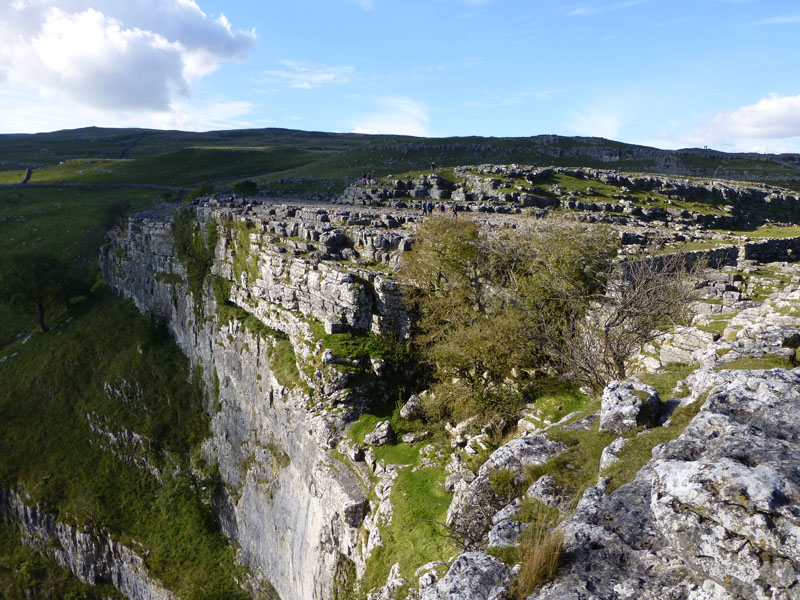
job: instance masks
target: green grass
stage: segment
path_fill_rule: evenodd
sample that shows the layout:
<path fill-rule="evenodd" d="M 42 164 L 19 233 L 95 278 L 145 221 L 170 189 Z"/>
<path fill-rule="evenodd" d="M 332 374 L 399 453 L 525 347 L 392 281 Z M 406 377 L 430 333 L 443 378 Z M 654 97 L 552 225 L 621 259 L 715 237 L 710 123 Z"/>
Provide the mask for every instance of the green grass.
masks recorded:
<path fill-rule="evenodd" d="M 201 182 L 225 178 L 238 178 L 280 172 L 310 163 L 320 157 L 320 152 L 291 147 L 241 148 L 226 148 L 192 147 L 164 154 L 135 159 L 117 160 L 79 159 L 67 161 L 62 164 L 35 169 L 30 180 L 31 183 L 57 183 L 61 182 L 103 184 L 155 184 L 169 186 L 193 186 Z"/>
<path fill-rule="evenodd" d="M 8 253 L 31 250 L 55 255 L 65 262 L 85 265 L 87 269 L 94 265 L 101 245 L 104 241 L 106 229 L 112 226 L 127 204 L 130 211 L 151 208 L 161 197 L 152 190 L 133 189 L 111 190 L 79 190 L 68 188 L 10 188 L 0 190 L 0 259 Z M 0 341 L 23 331 L 33 329 L 36 325 L 31 318 L 10 312 L 0 305 Z"/>
<path fill-rule="evenodd" d="M 745 235 L 751 238 L 757 239 L 762 238 L 787 238 L 800 236 L 800 225 L 763 225 L 754 230 L 744 231 L 731 231 L 735 235 Z"/>
<path fill-rule="evenodd" d="M 562 442 L 567 446 L 567 450 L 544 464 L 530 468 L 527 474 L 531 482 L 546 474 L 552 475 L 559 486 L 575 497 L 579 497 L 584 489 L 596 483 L 602 450 L 619 436 L 618 434 L 600 432 L 596 423 L 589 431 L 566 431 L 560 428 L 551 429 L 547 434 L 551 439 Z M 623 473 L 617 473 L 609 469 L 603 476 L 613 476 L 611 485 L 615 487 L 627 482 L 626 477 L 637 471 L 649 458 L 649 450 L 658 443 L 677 437 L 686 424 L 680 419 L 673 419 L 674 423 L 670 428 L 656 427 L 642 435 L 636 436 L 643 428 L 625 436 L 639 441 L 631 442 L 626 446 L 625 453 L 631 445 L 631 457 L 623 461 L 619 469 L 624 466 L 628 469 Z M 661 374 L 640 375 L 642 380 L 656 388 L 663 402 L 673 397 L 673 389 L 679 381 L 683 379 L 694 370 L 696 366 L 673 364 Z M 599 401 L 595 400 L 584 405 L 582 410 L 586 415 L 599 410 Z"/>
<path fill-rule="evenodd" d="M 361 589 L 366 590 L 383 586 L 390 568 L 395 562 L 399 562 L 401 575 L 406 579 L 413 580 L 415 570 L 425 563 L 436 560 L 446 560 L 457 553 L 458 549 L 443 533 L 442 527 L 436 524 L 444 522 L 452 495 L 444 491 L 445 468 L 425 468 L 414 471 L 409 467 L 400 470 L 390 498 L 394 509 L 391 526 L 381 528 L 382 546 L 377 547 L 367 562 L 367 571 Z"/>
<path fill-rule="evenodd" d="M 25 176 L 26 171 L 22 170 L 16 170 L 12 171 L 0 171 L 0 184 L 17 184 L 21 183 Z"/>
<path fill-rule="evenodd" d="M 289 389 L 297 387 L 300 387 L 310 392 L 308 385 L 301 377 L 298 369 L 296 356 L 290 340 L 283 338 L 278 338 L 275 342 L 270 355 L 270 367 L 275 377 L 281 385 Z"/>
<path fill-rule="evenodd" d="M 697 325 L 697 328 L 701 330 L 709 333 L 722 335 L 730 323 L 730 317 L 726 319 L 714 319 L 709 321 L 707 325 Z"/>
<path fill-rule="evenodd" d="M 327 334 L 322 323 L 318 321 L 311 321 L 311 331 L 315 338 L 321 341 L 324 349 L 330 349 L 334 356 L 361 359 L 384 359 L 396 361 L 402 361 L 407 357 L 408 349 L 404 343 L 384 336 L 380 336 L 365 330 L 357 329 L 350 329 L 344 332 Z"/>
<path fill-rule="evenodd" d="M 135 538 L 150 551 L 147 562 L 152 574 L 185 598 L 234 598 L 243 596 L 233 579 L 241 575 L 227 541 L 219 532 L 207 502 L 216 486 L 213 480 L 203 481 L 188 475 L 188 455 L 209 434 L 208 418 L 203 410 L 203 394 L 197 377 L 190 382 L 187 362 L 165 332 L 141 317 L 131 303 L 102 292 L 73 311 L 74 321 L 46 334 L 35 334 L 27 344 L 15 343 L 5 351 L 19 353 L 0 366 L 0 423 L 3 429 L 0 438 L 0 485 L 11 488 L 22 486 L 31 499 L 66 522 L 78 526 L 107 527 L 113 537 L 126 544 Z M 88 415 L 114 433 L 129 428 L 146 437 L 150 443 L 136 450 L 136 455 L 165 470 L 163 486 L 153 476 L 93 444 Z M 106 384 L 123 392 L 123 396 L 104 392 Z M 172 477 L 173 464 L 181 467 Z"/>
<path fill-rule="evenodd" d="M 543 378 L 537 382 L 537 387 L 533 397 L 536 408 L 542 413 L 542 418 L 554 423 L 574 412 L 583 410 L 590 401 L 589 397 L 583 394 L 573 386 L 560 381 L 554 378 Z"/>
<path fill-rule="evenodd" d="M 787 360 L 782 357 L 773 355 L 769 355 L 761 358 L 744 357 L 728 362 L 717 365 L 714 369 L 718 371 L 723 370 L 763 370 L 776 368 L 793 369 L 795 365 L 791 361 Z"/>
<path fill-rule="evenodd" d="M 22 188 L 0 189 L 0 253 L 31 247 L 54 254 L 63 260 L 70 261 L 82 255 L 96 260 L 97 250 L 103 242 L 107 225 L 113 224 L 114 211 L 121 202 L 129 202 L 131 211 L 148 209 L 160 200 L 160 192 L 145 189 L 81 190 L 73 188 Z"/>

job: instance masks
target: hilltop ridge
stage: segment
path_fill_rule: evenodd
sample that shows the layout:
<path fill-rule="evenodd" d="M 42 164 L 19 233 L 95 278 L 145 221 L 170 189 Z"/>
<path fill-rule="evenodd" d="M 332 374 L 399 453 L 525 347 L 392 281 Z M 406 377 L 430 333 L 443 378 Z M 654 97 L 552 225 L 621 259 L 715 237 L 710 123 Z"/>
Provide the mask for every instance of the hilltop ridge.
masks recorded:
<path fill-rule="evenodd" d="M 527 137 L 484 137 L 476 136 L 429 138 L 398 135 L 317 132 L 275 128 L 193 132 L 89 127 L 45 133 L 0 135 L 0 183 L 16 183 L 2 176 L 4 171 L 47 168 L 75 159 L 142 160 L 159 156 L 175 161 L 174 168 L 192 171 L 191 166 L 174 154 L 189 149 L 215 153 L 236 151 L 240 153 L 236 162 L 240 164 L 245 153 L 253 164 L 250 172 L 235 169 L 221 161 L 214 178 L 257 176 L 265 184 L 282 178 L 301 177 L 328 179 L 357 176 L 366 171 L 374 171 L 378 175 L 428 168 L 431 162 L 444 166 L 481 163 L 574 166 L 617 169 L 624 171 L 768 182 L 795 188 L 800 187 L 800 154 L 727 153 L 715 150 L 694 148 L 667 150 L 593 137 L 569 137 L 554 135 L 539 135 Z M 275 164 L 257 160 L 264 150 L 280 154 L 290 151 L 296 160 Z M 62 172 L 58 181 L 71 181 L 70 177 Z M 168 183 L 151 179 L 137 183 Z"/>

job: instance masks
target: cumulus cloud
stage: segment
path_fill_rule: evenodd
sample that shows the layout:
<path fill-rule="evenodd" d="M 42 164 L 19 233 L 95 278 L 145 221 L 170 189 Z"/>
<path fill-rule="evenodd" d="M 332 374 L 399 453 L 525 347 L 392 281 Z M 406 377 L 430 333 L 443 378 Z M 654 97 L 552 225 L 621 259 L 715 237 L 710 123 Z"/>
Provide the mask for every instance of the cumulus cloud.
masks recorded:
<path fill-rule="evenodd" d="M 271 70 L 264 72 L 268 79 L 275 80 L 281 80 L 291 87 L 309 89 L 330 83 L 346 83 L 355 69 L 351 66 L 327 66 L 283 59 L 282 64 L 287 68 L 279 70 Z"/>
<path fill-rule="evenodd" d="M 370 114 L 359 120 L 353 128 L 353 133 L 384 134 L 396 134 L 418 136 L 428 136 L 428 115 L 426 106 L 412 99 L 405 97 L 387 97 L 376 100 L 376 109 Z"/>
<path fill-rule="evenodd" d="M 136 127 L 198 131 L 265 126 L 265 122 L 253 123 L 246 118 L 253 112 L 253 107 L 249 102 L 233 101 L 222 98 L 208 98 L 173 100 L 170 111 L 143 111 L 139 108 L 109 111 L 73 102 L 62 110 L 54 110 L 51 103 L 33 90 L 5 89 L 0 86 L 0 115 L 3 115 L 0 132 L 26 132 L 30 133 L 72 128 L 91 124 L 102 127 Z"/>
<path fill-rule="evenodd" d="M 800 152 L 800 96 L 783 96 L 773 93 L 763 98 L 754 104 L 715 114 L 703 119 L 703 124 L 694 127 L 676 124 L 652 141 L 653 145 L 672 148 L 708 146 L 717 149 L 729 151 L 778 153 L 787 152 Z"/>
<path fill-rule="evenodd" d="M 794 96 L 782 96 L 772 93 L 755 104 L 716 115 L 711 121 L 709 132 L 716 137 L 726 137 L 760 139 L 782 139 L 800 136 L 800 95 Z"/>
<path fill-rule="evenodd" d="M 9 87 L 36 91 L 40 97 L 56 101 L 62 98 L 80 107 L 128 111 L 171 111 L 175 102 L 187 98 L 193 82 L 217 69 L 223 61 L 243 59 L 255 43 L 255 32 L 234 31 L 224 15 L 214 19 L 205 14 L 193 0 L 14 0 L 0 4 L 0 77 Z"/>
<path fill-rule="evenodd" d="M 599 105 L 570 111 L 568 115 L 568 127 L 576 134 L 582 136 L 600 137 L 610 139 L 616 139 L 626 122 L 624 114 L 620 109 Z"/>

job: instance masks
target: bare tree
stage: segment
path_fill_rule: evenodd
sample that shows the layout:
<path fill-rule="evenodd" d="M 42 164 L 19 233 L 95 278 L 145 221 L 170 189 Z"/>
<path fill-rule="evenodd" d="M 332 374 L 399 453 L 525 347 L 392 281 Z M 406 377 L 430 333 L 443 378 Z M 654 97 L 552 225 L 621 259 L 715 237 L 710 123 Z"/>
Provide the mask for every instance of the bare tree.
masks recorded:
<path fill-rule="evenodd" d="M 689 316 L 688 306 L 695 297 L 694 279 L 697 272 L 702 266 L 702 261 L 689 264 L 683 254 L 657 255 L 658 244 L 654 244 L 629 257 L 621 263 L 608 266 L 607 272 L 596 276 L 606 282 L 603 292 L 564 297 L 559 304 L 560 314 L 554 317 L 552 312 L 539 312 L 536 327 L 537 335 L 548 357 L 559 372 L 573 381 L 600 390 L 612 379 L 623 379 L 627 374 L 626 362 L 646 344 L 657 338 L 661 333 L 678 324 L 686 322 Z M 563 288 L 564 284 L 556 279 L 553 283 L 554 288 Z"/>

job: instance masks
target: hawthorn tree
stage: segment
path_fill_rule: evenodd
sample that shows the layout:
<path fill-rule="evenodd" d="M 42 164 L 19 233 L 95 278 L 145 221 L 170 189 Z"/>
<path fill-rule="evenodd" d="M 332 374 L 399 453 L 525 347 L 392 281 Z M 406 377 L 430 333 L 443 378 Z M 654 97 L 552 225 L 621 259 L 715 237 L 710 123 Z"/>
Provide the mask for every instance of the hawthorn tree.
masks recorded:
<path fill-rule="evenodd" d="M 0 301 L 16 312 L 35 319 L 42 332 L 48 331 L 47 321 L 55 310 L 67 302 L 72 287 L 72 283 L 67 265 L 52 255 L 32 252 L 21 252 L 7 255 L 0 270 Z"/>
<path fill-rule="evenodd" d="M 465 417 L 478 413 L 503 417 L 515 414 L 529 386 L 525 374 L 539 369 L 575 384 L 600 390 L 612 379 L 626 377 L 626 362 L 646 343 L 653 340 L 661 330 L 684 320 L 693 295 L 692 276 L 699 265 L 689 268 L 682 256 L 658 257 L 653 247 L 619 260 L 619 239 L 605 228 L 545 221 L 509 230 L 482 230 L 469 219 L 432 218 L 419 227 L 413 249 L 404 256 L 400 274 L 408 286 L 408 297 L 417 313 L 415 339 L 430 367 L 433 394 L 427 410 L 432 418 Z"/>

